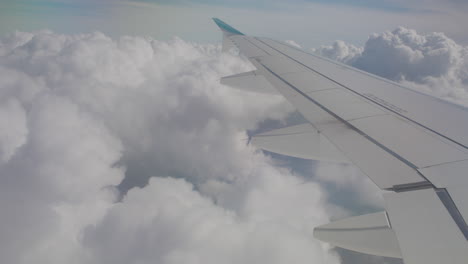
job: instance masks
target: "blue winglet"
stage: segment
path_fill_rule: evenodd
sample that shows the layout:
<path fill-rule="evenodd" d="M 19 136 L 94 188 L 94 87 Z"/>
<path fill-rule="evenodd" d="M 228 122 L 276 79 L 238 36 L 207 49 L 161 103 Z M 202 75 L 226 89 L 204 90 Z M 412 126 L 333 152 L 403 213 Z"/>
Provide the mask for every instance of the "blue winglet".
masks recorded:
<path fill-rule="evenodd" d="M 245 35 L 239 31 L 231 26 L 227 24 L 221 20 L 217 18 L 213 18 L 214 21 L 223 32 L 224 30 L 224 32 L 236 35 Z"/>

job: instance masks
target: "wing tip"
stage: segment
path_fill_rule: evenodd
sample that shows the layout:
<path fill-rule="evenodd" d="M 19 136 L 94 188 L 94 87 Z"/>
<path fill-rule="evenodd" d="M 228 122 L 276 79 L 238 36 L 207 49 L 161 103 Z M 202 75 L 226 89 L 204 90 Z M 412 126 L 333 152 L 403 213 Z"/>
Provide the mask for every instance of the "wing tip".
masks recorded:
<path fill-rule="evenodd" d="M 226 23 L 220 19 L 214 17 L 213 20 L 222 31 L 232 35 L 244 35 L 244 34 Z"/>

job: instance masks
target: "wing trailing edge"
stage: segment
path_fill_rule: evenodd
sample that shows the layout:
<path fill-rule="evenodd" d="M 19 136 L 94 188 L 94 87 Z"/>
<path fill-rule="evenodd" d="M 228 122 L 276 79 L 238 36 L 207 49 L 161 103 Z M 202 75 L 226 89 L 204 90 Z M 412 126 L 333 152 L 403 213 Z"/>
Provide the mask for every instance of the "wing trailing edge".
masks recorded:
<path fill-rule="evenodd" d="M 347 249 L 359 252 L 380 256 L 398 258 L 402 258 L 397 238 L 390 225 L 386 212 L 379 212 L 370 214 L 350 217 L 314 228 L 314 237 L 322 241 Z"/>
<path fill-rule="evenodd" d="M 233 75 L 224 77 L 221 78 L 220 83 L 241 90 L 259 93 L 268 94 L 277 94 L 277 92 L 273 86 L 265 79 L 263 75 L 261 75 L 256 71 L 252 71 Z"/>
<path fill-rule="evenodd" d="M 324 136 L 309 124 L 305 124 L 297 125 L 274 130 L 256 135 L 251 138 L 251 144 L 261 149 L 280 154 L 295 157 L 306 159 L 337 162 L 344 163 L 349 163 L 348 159 Z"/>

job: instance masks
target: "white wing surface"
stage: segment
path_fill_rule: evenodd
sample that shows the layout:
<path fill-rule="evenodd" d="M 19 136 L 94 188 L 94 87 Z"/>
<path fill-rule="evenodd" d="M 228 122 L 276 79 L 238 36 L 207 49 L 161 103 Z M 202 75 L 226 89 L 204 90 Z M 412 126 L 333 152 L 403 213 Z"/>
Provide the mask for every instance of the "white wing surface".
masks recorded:
<path fill-rule="evenodd" d="M 261 75 L 301 113 L 310 123 L 308 131 L 304 132 L 304 126 L 287 128 L 255 137 L 261 148 L 280 153 L 320 160 L 320 152 L 326 153 L 324 159 L 346 160 L 354 164 L 380 188 L 387 191 L 384 195 L 387 211 L 377 217 L 387 220 L 387 225 L 375 231 L 375 218 L 363 217 L 347 221 L 343 220 L 316 228 L 316 237 L 341 247 L 372 254 L 402 257 L 406 264 L 435 264 L 443 263 L 468 264 L 468 196 L 465 192 L 468 188 L 468 109 L 404 87 L 398 84 L 337 62 L 332 61 L 271 39 L 247 36 L 218 19 L 214 19 L 224 34 L 224 50 L 234 46 L 256 66 L 255 76 Z M 314 140 L 319 143 L 317 134 L 327 143 L 327 151 L 306 150 L 321 144 L 300 141 Z M 240 74 L 243 87 L 248 85 L 248 78 Z M 354 228 L 357 221 L 362 221 L 358 228 Z M 278 142 L 273 142 L 276 134 Z M 389 245 L 387 249 L 381 247 Z"/>

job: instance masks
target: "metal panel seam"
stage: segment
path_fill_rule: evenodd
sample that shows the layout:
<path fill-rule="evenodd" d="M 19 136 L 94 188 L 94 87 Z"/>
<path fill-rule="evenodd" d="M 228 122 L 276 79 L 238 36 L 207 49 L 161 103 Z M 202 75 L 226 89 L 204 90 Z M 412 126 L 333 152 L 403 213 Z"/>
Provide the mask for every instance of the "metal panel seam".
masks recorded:
<path fill-rule="evenodd" d="M 390 227 L 388 226 L 378 226 L 374 227 L 370 227 L 354 228 L 324 228 L 316 227 L 315 230 L 320 231 L 360 231 L 375 230 L 390 229 Z"/>
<path fill-rule="evenodd" d="M 445 165 L 448 164 L 461 162 L 466 161 L 468 161 L 468 159 L 464 159 L 460 160 L 452 161 L 436 164 L 427 166 L 419 168 L 419 170 L 426 169 L 437 166 Z"/>

